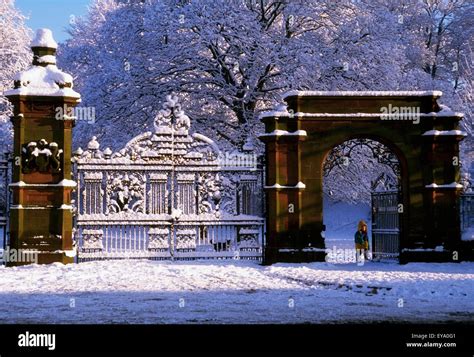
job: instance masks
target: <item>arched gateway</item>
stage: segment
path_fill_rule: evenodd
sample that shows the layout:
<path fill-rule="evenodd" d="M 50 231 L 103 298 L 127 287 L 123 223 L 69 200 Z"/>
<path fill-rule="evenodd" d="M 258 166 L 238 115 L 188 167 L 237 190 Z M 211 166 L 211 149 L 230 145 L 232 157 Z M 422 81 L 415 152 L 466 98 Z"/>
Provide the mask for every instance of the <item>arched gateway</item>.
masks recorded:
<path fill-rule="evenodd" d="M 400 239 L 400 261 L 443 261 L 462 260 L 458 203 L 462 187 L 459 183 L 459 143 L 466 135 L 458 129 L 462 114 L 454 112 L 436 102 L 442 93 L 438 91 L 414 92 L 331 92 L 293 91 L 286 94 L 284 98 L 287 104 L 279 107 L 274 111 L 262 113 L 261 119 L 265 125 L 266 132 L 260 138 L 266 145 L 267 241 L 265 253 L 265 263 L 281 261 L 302 261 L 325 260 L 323 209 L 323 167 L 326 156 L 336 146 L 348 140 L 362 138 L 375 140 L 388 147 L 397 157 L 400 164 L 401 195 L 397 206 L 401 228 Z"/>

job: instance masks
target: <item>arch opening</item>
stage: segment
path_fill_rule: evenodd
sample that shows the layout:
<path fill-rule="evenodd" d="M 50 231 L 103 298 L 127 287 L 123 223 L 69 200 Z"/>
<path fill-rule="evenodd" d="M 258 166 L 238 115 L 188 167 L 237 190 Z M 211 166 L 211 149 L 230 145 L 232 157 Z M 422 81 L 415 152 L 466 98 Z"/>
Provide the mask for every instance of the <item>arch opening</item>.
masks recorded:
<path fill-rule="evenodd" d="M 348 139 L 332 147 L 327 153 L 323 161 L 323 216 L 325 244 L 328 254 L 327 260 L 338 263 L 352 262 L 356 261 L 355 241 L 354 237 L 358 227 L 358 223 L 362 220 L 367 223 L 368 235 L 369 256 L 376 260 L 387 259 L 394 260 L 398 259 L 399 254 L 402 224 L 399 211 L 402 206 L 403 166 L 399 152 L 385 140 L 365 136 Z"/>

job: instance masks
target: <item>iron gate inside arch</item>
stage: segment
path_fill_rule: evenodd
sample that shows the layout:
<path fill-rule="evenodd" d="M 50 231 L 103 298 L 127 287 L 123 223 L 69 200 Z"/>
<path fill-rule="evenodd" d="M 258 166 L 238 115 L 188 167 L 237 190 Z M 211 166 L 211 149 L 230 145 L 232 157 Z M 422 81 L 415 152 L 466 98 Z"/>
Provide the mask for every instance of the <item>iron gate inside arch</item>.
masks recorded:
<path fill-rule="evenodd" d="M 400 216 L 403 208 L 400 191 L 396 190 L 372 192 L 371 197 L 372 223 L 372 252 L 374 260 L 397 260 L 400 252 L 400 234 L 401 236 Z"/>

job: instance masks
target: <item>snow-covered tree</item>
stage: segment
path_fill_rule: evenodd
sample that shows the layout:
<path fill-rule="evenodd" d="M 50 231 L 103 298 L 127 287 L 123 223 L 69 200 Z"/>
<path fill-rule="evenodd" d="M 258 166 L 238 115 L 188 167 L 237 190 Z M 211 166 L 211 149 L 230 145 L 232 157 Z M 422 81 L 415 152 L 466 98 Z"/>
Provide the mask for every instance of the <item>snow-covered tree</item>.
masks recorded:
<path fill-rule="evenodd" d="M 96 107 L 97 118 L 96 125 L 80 123 L 75 131 L 76 144 L 84 145 L 93 135 L 98 135 L 103 146 L 120 147 L 129 139 L 150 127 L 166 95 L 174 91 L 180 98 L 184 109 L 193 122 L 193 128 L 217 140 L 221 146 L 241 146 L 249 136 L 255 136 L 263 130 L 257 114 L 281 101 L 281 94 L 290 89 L 349 90 L 395 90 L 440 89 L 445 93 L 442 102 L 459 111 L 469 110 L 472 100 L 464 99 L 470 76 L 461 63 L 473 38 L 473 2 L 468 0 L 406 0 L 402 2 L 387 0 L 310 0 L 306 1 L 270 0 L 155 0 L 131 1 L 95 0 L 87 18 L 78 20 L 71 28 L 72 39 L 60 49 L 60 65 L 76 76 L 76 86 L 83 96 L 83 105 Z M 354 163 L 363 160 L 363 152 L 354 152 Z"/>
<path fill-rule="evenodd" d="M 245 139 L 242 134 L 250 131 L 256 122 L 254 114 L 266 100 L 276 100 L 276 94 L 308 75 L 299 69 L 304 65 L 299 61 L 304 45 L 300 38 L 305 32 L 298 33 L 293 22 L 286 19 L 294 28 L 282 25 L 285 21 L 283 10 L 288 6 L 287 2 L 265 1 L 258 5 L 239 1 L 213 1 L 191 2 L 176 1 L 118 2 L 99 0 L 92 7 L 88 19 L 78 21 L 71 30 L 73 37 L 61 52 L 61 65 L 82 78 L 75 82 L 84 96 L 84 105 L 93 105 L 98 109 L 98 125 L 82 128 L 78 135 L 84 138 L 94 129 L 106 144 L 115 146 L 113 140 L 118 141 L 142 131 L 144 127 L 149 126 L 165 95 L 171 92 L 178 92 L 186 102 L 186 109 L 198 127 L 214 134 L 233 144 L 241 144 Z M 118 132 L 110 130 L 115 122 L 125 129 Z"/>
<path fill-rule="evenodd" d="M 466 139 L 461 144 L 461 155 L 463 164 L 462 167 L 464 174 L 468 170 L 474 167 L 474 111 L 473 107 L 474 99 L 474 50 L 470 46 L 469 48 L 460 59 L 460 73 L 458 83 L 460 83 L 457 89 L 457 97 L 460 107 L 462 107 L 465 115 L 463 122 L 463 126 L 468 135 Z"/>
<path fill-rule="evenodd" d="M 473 100 L 474 60 L 472 49 L 474 48 L 474 3 L 469 0 L 425 0 L 422 4 L 425 13 L 424 30 L 426 48 L 428 54 L 425 58 L 424 70 L 429 74 L 438 88 L 444 91 L 443 102 L 456 110 L 465 114 L 462 124 L 462 128 L 469 136 L 461 143 L 462 165 L 463 170 L 469 167 L 473 160 L 472 155 L 474 141 L 473 122 L 474 118 L 472 107 Z"/>
<path fill-rule="evenodd" d="M 149 126 L 165 95 L 170 92 L 177 92 L 184 100 L 187 111 L 200 130 L 211 134 L 218 139 L 236 145 L 242 144 L 248 134 L 262 131 L 256 113 L 279 102 L 281 93 L 289 89 L 413 89 L 429 87 L 429 75 L 409 57 L 407 47 L 417 42 L 406 34 L 406 26 L 400 21 L 400 9 L 387 7 L 382 0 L 377 5 L 367 0 L 355 2 L 349 0 L 333 1 L 231 0 L 203 0 L 196 2 L 172 0 L 154 0 L 130 2 L 120 2 L 109 0 L 96 0 L 87 19 L 79 20 L 71 29 L 72 38 L 60 52 L 61 65 L 78 76 L 77 86 L 83 93 L 84 105 L 95 105 L 98 115 L 97 125 L 84 126 L 75 132 L 86 140 L 94 133 L 103 136 L 102 141 L 115 147 L 114 141 L 123 141 Z M 117 132 L 111 129 L 115 123 L 120 123 L 121 131 Z"/>
<path fill-rule="evenodd" d="M 89 8 L 88 18 L 74 18 L 69 33 L 73 38 L 60 46 L 58 52 L 58 63 L 65 71 L 74 75 L 75 86 L 82 95 L 82 101 L 81 106 L 90 106 L 95 108 L 96 120 L 95 125 L 84 122 L 78 122 L 74 132 L 74 138 L 82 138 L 81 145 L 95 135 L 102 137 L 107 131 L 112 141 L 115 136 L 113 131 L 120 133 L 125 126 L 115 121 L 116 117 L 120 115 L 126 118 L 126 110 L 130 104 L 136 101 L 135 93 L 130 93 L 130 102 L 122 103 L 116 99 L 120 88 L 127 83 L 127 74 L 124 63 L 128 53 L 126 49 L 133 36 L 125 36 L 112 38 L 114 31 L 110 29 L 114 26 L 120 26 L 121 22 L 111 21 L 119 17 L 110 15 L 120 8 L 120 4 L 113 0 L 95 0 Z M 125 141 L 127 137 L 121 136 L 118 140 Z M 129 24 L 128 20 L 122 24 Z M 115 101 L 116 105 L 109 105 Z M 118 33 L 121 29 L 116 29 Z"/>
<path fill-rule="evenodd" d="M 354 204 L 361 203 L 370 204 L 370 192 L 375 191 L 395 190 L 399 187 L 400 163 L 398 157 L 386 146 L 373 140 L 361 139 L 353 139 L 340 144 L 333 149 L 324 162 L 324 169 L 323 186 L 324 192 L 331 201 L 336 202 L 342 201 Z"/>
<path fill-rule="evenodd" d="M 12 0 L 0 0 L 0 151 L 10 147 L 12 142 L 12 130 L 10 121 L 11 109 L 8 101 L 3 95 L 3 91 L 13 88 L 13 76 L 18 72 L 26 68 L 31 62 L 31 53 L 29 46 L 31 31 L 25 24 L 25 17 L 16 9 Z"/>
<path fill-rule="evenodd" d="M 154 33 L 156 37 L 154 43 L 159 44 L 155 51 L 154 61 L 160 63 L 161 73 L 170 90 L 178 90 L 187 100 L 189 113 L 205 129 L 213 133 L 218 138 L 238 146 L 244 142 L 249 133 L 261 131 L 261 127 L 256 119 L 256 112 L 264 106 L 269 105 L 277 99 L 282 90 L 288 89 L 294 83 L 300 82 L 307 73 L 299 69 L 305 66 L 302 55 L 308 48 L 302 37 L 290 32 L 285 23 L 291 21 L 286 19 L 286 12 L 290 7 L 283 1 L 243 2 L 218 0 L 214 1 L 191 2 L 183 6 L 174 6 L 166 14 L 164 25 L 160 31 Z M 297 28 L 293 20 L 292 26 Z"/>

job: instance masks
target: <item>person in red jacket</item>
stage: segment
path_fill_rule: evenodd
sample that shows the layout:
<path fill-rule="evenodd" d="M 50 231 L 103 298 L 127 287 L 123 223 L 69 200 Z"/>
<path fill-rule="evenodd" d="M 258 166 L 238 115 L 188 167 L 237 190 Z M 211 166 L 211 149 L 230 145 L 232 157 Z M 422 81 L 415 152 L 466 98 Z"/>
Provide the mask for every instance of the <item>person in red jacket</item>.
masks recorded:
<path fill-rule="evenodd" d="M 359 221 L 357 231 L 354 236 L 355 240 L 356 258 L 356 259 L 358 263 L 360 261 L 360 257 L 364 254 L 365 261 L 369 259 L 368 250 L 369 252 L 368 230 L 367 224 L 364 220 L 360 220 L 362 221 Z"/>

